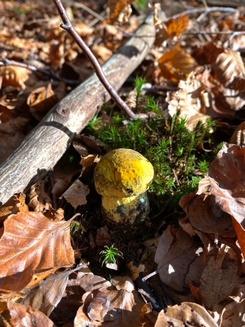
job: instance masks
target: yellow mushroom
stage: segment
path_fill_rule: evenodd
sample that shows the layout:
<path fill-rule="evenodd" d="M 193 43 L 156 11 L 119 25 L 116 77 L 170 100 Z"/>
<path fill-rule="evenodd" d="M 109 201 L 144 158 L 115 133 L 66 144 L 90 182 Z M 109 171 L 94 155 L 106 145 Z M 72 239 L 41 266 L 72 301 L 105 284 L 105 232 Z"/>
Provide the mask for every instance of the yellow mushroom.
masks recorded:
<path fill-rule="evenodd" d="M 154 172 L 152 164 L 142 155 L 138 152 L 131 149 L 120 148 L 109 152 L 103 156 L 96 166 L 94 173 L 94 181 L 96 190 L 102 197 L 102 206 L 107 218 L 117 223 L 136 223 L 145 219 L 149 213 L 149 202 L 146 191 L 147 191 L 154 177 Z"/>

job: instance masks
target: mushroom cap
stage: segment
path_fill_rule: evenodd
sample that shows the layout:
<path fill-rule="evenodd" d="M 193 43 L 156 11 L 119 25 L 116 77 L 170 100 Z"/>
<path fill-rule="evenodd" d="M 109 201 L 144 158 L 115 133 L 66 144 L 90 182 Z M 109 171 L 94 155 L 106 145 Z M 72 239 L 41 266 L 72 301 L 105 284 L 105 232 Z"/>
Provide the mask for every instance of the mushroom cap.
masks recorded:
<path fill-rule="evenodd" d="M 147 191 L 154 177 L 154 172 L 152 164 L 142 155 L 138 152 L 131 149 L 120 148 L 111 151 L 102 157 L 96 166 L 94 173 L 94 180 L 96 191 L 103 196 L 109 196 L 121 198 L 141 194 Z"/>

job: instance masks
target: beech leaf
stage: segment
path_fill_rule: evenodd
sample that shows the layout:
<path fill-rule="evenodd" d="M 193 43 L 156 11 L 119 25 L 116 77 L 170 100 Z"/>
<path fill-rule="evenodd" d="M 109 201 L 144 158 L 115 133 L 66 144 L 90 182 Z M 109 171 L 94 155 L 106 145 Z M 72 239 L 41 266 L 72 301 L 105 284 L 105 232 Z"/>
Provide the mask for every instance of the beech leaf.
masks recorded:
<path fill-rule="evenodd" d="M 0 288 L 6 290 L 21 291 L 31 280 L 33 273 L 43 270 L 47 270 L 55 268 L 71 266 L 74 262 L 74 252 L 70 243 L 70 221 L 53 222 L 46 218 L 42 213 L 34 212 L 23 213 L 21 212 L 14 215 L 10 215 L 5 221 L 3 234 L 0 240 Z"/>
<path fill-rule="evenodd" d="M 18 327 L 44 327 L 42 326 L 49 327 L 55 327 L 54 323 L 43 313 L 39 310 L 28 307 L 22 304 L 13 302 L 9 302 L 8 304 L 8 308 L 10 312 L 11 320 L 10 318 L 11 326 Z"/>

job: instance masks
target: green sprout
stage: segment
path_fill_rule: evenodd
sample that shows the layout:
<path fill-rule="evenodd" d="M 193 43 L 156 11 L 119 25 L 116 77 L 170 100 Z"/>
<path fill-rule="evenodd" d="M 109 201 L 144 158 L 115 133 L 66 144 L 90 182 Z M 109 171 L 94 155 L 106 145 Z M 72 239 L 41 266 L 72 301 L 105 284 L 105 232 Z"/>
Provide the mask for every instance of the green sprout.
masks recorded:
<path fill-rule="evenodd" d="M 146 79 L 145 78 L 139 77 L 137 76 L 135 80 L 135 87 L 137 95 L 138 97 L 141 94 L 143 85 L 146 83 Z"/>
<path fill-rule="evenodd" d="M 117 249 L 113 243 L 110 247 L 106 245 L 104 246 L 104 250 L 103 250 L 100 252 L 102 264 L 102 267 L 105 263 L 105 265 L 113 263 L 113 264 L 117 264 L 117 261 L 119 257 L 123 258 L 123 254 L 118 248 Z"/>
<path fill-rule="evenodd" d="M 86 230 L 85 229 L 82 224 L 81 222 L 77 221 L 72 221 L 70 226 L 71 234 L 74 235 L 76 233 L 82 233 Z"/>

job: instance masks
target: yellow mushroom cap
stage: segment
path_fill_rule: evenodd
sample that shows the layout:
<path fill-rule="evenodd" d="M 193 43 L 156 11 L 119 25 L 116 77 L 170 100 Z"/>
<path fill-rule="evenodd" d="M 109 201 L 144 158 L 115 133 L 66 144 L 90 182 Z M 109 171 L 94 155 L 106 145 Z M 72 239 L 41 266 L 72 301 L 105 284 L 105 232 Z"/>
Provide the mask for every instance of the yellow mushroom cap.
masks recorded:
<path fill-rule="evenodd" d="M 142 155 L 138 152 L 131 149 L 120 148 L 111 151 L 104 155 L 96 166 L 94 174 L 94 180 L 96 191 L 103 196 L 109 196 L 121 198 L 123 197 L 134 196 L 146 192 L 152 182 L 154 175 L 153 165 Z"/>

